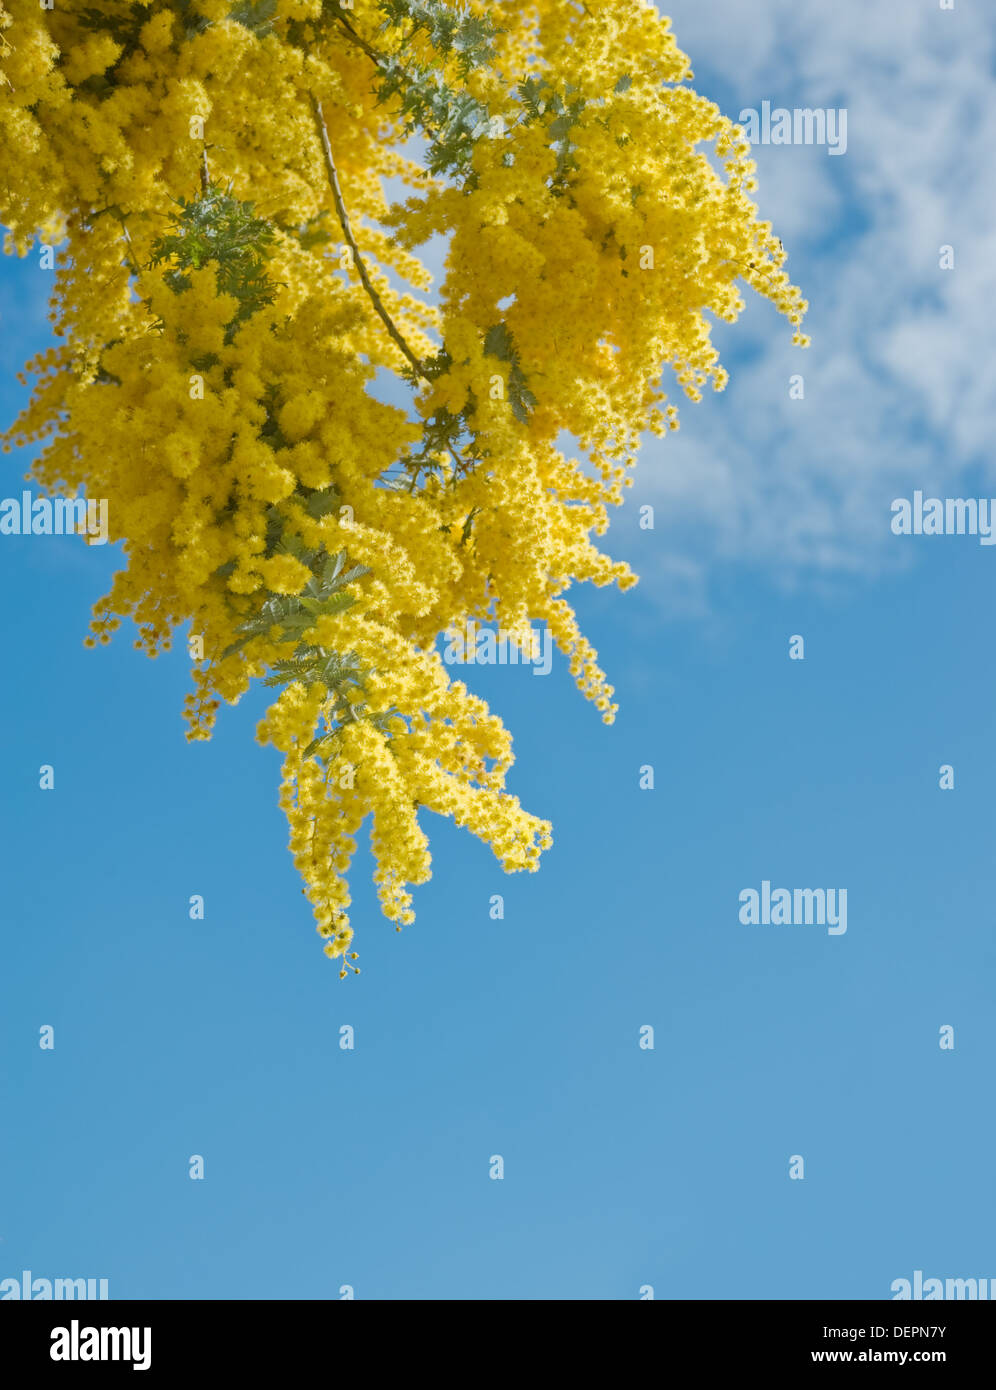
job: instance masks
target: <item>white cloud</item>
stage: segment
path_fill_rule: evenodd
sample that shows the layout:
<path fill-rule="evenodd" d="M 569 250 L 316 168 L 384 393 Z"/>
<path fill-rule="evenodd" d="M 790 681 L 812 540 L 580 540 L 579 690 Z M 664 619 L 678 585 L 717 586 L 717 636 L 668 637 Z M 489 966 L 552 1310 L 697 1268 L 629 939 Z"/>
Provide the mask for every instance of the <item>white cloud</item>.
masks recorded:
<path fill-rule="evenodd" d="M 711 97 L 710 78 L 718 79 L 728 116 L 762 105 L 848 108 L 848 152 L 831 157 L 824 146 L 756 146 L 760 206 L 790 251 L 789 269 L 809 301 L 813 346 L 805 353 L 791 348 L 783 321 L 755 300 L 737 326 L 715 334 L 734 377 L 725 394 L 682 407 L 682 430 L 664 442 L 648 441 L 633 491 L 633 503 L 655 502 L 660 568 L 654 575 L 641 545 L 641 571 L 663 602 L 694 610 L 687 586 L 727 564 L 759 566 L 779 582 L 793 583 L 905 565 L 910 557 L 889 533 L 889 502 L 919 486 L 955 489 L 972 464 L 994 477 L 989 445 L 996 393 L 990 367 L 996 344 L 992 313 L 996 266 L 988 251 L 996 218 L 996 188 L 988 172 L 996 131 L 994 37 L 987 17 L 971 10 L 897 6 L 893 0 L 831 6 L 811 0 L 771 0 L 746 6 L 736 1 L 679 0 L 669 8 L 678 42 L 692 58 L 697 87 Z M 790 401 L 787 380 L 794 371 L 805 376 L 805 401 Z M 939 270 L 939 247 L 955 246 L 955 270 Z M 751 351 L 738 363 L 738 345 Z"/>

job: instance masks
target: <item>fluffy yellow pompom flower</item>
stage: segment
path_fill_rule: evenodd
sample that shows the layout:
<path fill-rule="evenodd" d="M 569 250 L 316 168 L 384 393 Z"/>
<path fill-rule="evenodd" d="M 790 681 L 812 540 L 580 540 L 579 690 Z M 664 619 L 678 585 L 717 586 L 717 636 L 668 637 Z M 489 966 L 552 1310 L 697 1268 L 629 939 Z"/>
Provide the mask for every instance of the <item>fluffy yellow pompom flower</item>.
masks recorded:
<path fill-rule="evenodd" d="M 32 476 L 52 492 L 104 498 L 127 563 L 95 610 L 89 644 L 106 642 L 125 616 L 138 626 L 138 646 L 155 655 L 186 622 L 202 650 L 186 709 L 191 739 L 209 737 L 220 701 L 235 702 L 259 676 L 281 689 L 257 731 L 285 757 L 279 800 L 325 953 L 356 973 L 348 875 L 361 827 L 369 824 L 380 907 L 398 929 L 414 920 L 412 891 L 432 870 L 422 810 L 448 816 L 489 845 L 505 871 L 535 871 L 553 830 L 506 789 L 512 742 L 497 716 L 446 668 L 436 643 L 473 622 L 496 625 L 524 644 L 535 624 L 546 628 L 582 693 L 611 724 L 615 694 L 565 595 L 575 583 L 631 587 L 636 577 L 597 548 L 625 491 L 641 437 L 679 427 L 664 374 L 693 402 L 728 379 L 710 339 L 710 318 L 736 321 L 745 285 L 774 304 L 801 345 L 805 302 L 784 271 L 785 250 L 753 203 L 754 168 L 743 132 L 689 86 L 690 64 L 654 7 L 625 0 L 540 0 L 523 7 L 427 0 L 358 0 L 350 7 L 303 0 L 101 1 L 43 9 L 35 0 L 0 0 L 0 156 L 15 173 L 0 189 L 9 249 L 25 254 L 36 236 L 61 243 L 51 315 L 60 346 L 34 360 L 35 395 L 4 441 L 40 444 Z M 435 236 L 445 242 L 445 278 L 435 300 L 415 250 Z M 425 144 L 424 167 L 402 153 L 413 129 Z M 385 181 L 407 185 L 409 197 L 389 208 Z M 580 457 L 558 448 L 569 434 Z"/>

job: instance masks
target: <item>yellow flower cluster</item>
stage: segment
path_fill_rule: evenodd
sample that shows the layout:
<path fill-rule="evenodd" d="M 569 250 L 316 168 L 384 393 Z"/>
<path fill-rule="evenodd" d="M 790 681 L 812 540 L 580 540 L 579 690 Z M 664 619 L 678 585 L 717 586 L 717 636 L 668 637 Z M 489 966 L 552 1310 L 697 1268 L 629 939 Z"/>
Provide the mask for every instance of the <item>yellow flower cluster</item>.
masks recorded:
<path fill-rule="evenodd" d="M 641 436 L 679 425 L 661 382 L 669 370 L 690 399 L 726 383 L 705 315 L 735 321 L 748 284 L 798 327 L 807 306 L 782 270 L 784 251 L 752 201 L 754 167 L 742 132 L 687 86 L 690 65 L 653 7 L 630 0 L 544 0 L 503 8 L 490 62 L 470 67 L 447 55 L 438 70 L 490 117 L 460 175 L 428 173 L 402 153 L 413 108 L 404 106 L 404 65 L 431 57 L 424 29 L 410 34 L 370 0 L 344 12 L 315 0 L 278 0 L 268 25 L 240 23 L 231 0 L 119 0 L 44 9 L 34 0 L 0 0 L 0 162 L 17 173 L 0 190 L 9 249 L 26 256 L 36 239 L 59 247 L 51 319 L 60 344 L 29 364 L 37 386 L 6 444 L 41 444 L 32 476 L 53 492 L 108 498 L 111 533 L 128 561 L 95 611 L 92 640 L 106 641 L 127 616 L 153 656 L 185 622 L 204 644 L 187 710 L 191 737 L 209 737 L 217 708 L 304 650 L 348 658 L 363 680 L 356 707 L 300 671 L 266 713 L 258 737 L 282 750 L 290 844 L 329 956 L 354 961 L 347 878 L 357 831 L 369 818 L 382 911 L 399 925 L 413 921 L 411 890 L 431 873 L 421 808 L 450 817 L 489 844 L 505 870 L 535 869 L 552 831 L 504 788 L 513 753 L 503 724 L 446 669 L 434 648 L 440 634 L 474 617 L 512 631 L 546 623 L 580 688 L 611 723 L 613 692 L 564 595 L 578 581 L 629 588 L 636 576 L 597 549 L 611 506 L 621 503 Z M 274 296 L 244 319 L 210 256 L 171 286 L 152 252 L 177 210 L 214 182 L 254 209 L 275 233 L 266 269 Z M 316 605 L 311 628 L 246 630 L 268 602 L 306 598 L 315 573 L 308 557 L 344 555 L 360 570 L 345 588 L 352 604 Z M 413 252 L 435 234 L 449 246 L 438 305 L 424 298 L 431 282 Z M 377 372 L 415 381 L 412 413 L 383 403 L 372 390 Z M 459 437 L 413 468 L 413 450 L 439 420 L 459 421 Z M 381 181 L 393 176 L 413 190 L 408 201 L 389 210 Z M 378 100 L 377 78 L 402 68 L 391 99 Z M 452 8 L 487 21 L 489 5 Z M 565 432 L 576 441 L 579 459 L 560 451 Z"/>

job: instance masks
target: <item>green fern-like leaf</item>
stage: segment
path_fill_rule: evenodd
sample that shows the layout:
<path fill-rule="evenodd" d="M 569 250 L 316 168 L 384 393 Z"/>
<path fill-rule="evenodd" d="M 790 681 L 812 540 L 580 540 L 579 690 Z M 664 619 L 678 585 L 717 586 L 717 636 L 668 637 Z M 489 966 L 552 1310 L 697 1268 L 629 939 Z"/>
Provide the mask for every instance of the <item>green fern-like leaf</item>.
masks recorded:
<path fill-rule="evenodd" d="M 172 220 L 174 230 L 156 239 L 151 250 L 150 268 L 170 264 L 164 273 L 164 281 L 176 293 L 181 294 L 191 286 L 189 272 L 215 263 L 219 292 L 235 297 L 240 306 L 227 328 L 226 337 L 229 342 L 239 326 L 261 308 L 273 302 L 277 287 L 265 273 L 268 255 L 277 235 L 269 222 L 255 216 L 252 204 L 240 202 L 213 184 L 195 200 L 178 199 L 179 212 Z"/>

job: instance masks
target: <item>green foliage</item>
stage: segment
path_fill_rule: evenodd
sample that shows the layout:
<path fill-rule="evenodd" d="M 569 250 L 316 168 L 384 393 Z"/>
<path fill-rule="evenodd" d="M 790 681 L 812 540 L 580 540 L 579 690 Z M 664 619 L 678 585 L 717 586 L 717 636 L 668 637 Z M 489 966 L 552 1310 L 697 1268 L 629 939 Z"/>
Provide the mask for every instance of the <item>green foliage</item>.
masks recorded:
<path fill-rule="evenodd" d="M 209 28 L 211 21 L 199 13 L 195 0 L 166 0 L 161 4 L 132 2 L 123 4 L 115 0 L 105 9 L 89 6 L 78 13 L 78 22 L 89 31 L 106 33 L 130 52 L 138 46 L 141 29 L 152 15 L 167 10 L 172 10 L 181 21 L 183 37 L 188 38 Z M 229 12 L 227 17 L 262 37 L 272 29 L 277 9 L 276 0 L 239 0 Z"/>
<path fill-rule="evenodd" d="M 230 343 L 239 326 L 261 308 L 273 302 L 277 288 L 266 273 L 267 254 L 275 239 L 274 228 L 265 220 L 254 216 L 253 204 L 239 202 L 215 186 L 211 186 L 195 200 L 178 200 L 181 212 L 172 219 L 175 231 L 157 239 L 152 247 L 150 267 L 155 268 L 170 260 L 175 264 L 164 272 L 165 283 L 177 294 L 189 288 L 191 283 L 188 271 L 213 263 L 218 266 L 217 281 L 219 292 L 236 297 L 240 306 L 226 329 L 226 341 Z"/>
<path fill-rule="evenodd" d="M 459 454 L 469 470 L 481 457 L 470 429 L 470 422 L 475 403 L 472 396 L 459 412 L 455 413 L 445 406 L 423 420 L 421 441 L 418 449 L 406 455 L 399 463 L 408 480 L 406 485 L 411 491 L 423 474 L 442 470 L 443 465 L 437 456 L 441 454 Z M 443 349 L 433 356 L 423 360 L 421 375 L 410 369 L 404 373 L 413 388 L 421 385 L 423 380 L 435 381 L 446 375 L 452 366 L 452 357 Z"/>
<path fill-rule="evenodd" d="M 221 653 L 221 661 L 237 653 L 256 637 L 273 636 L 276 641 L 296 644 L 290 656 L 275 663 L 265 685 L 277 686 L 299 681 L 307 685 L 321 683 L 329 693 L 328 731 L 310 745 L 306 755 L 332 756 L 332 740 L 340 725 L 364 718 L 389 735 L 394 711 L 370 716 L 363 698 L 365 681 L 370 672 L 361 668 L 354 653 L 339 654 L 303 640 L 321 617 L 345 612 L 357 601 L 346 587 L 370 571 L 365 565 L 350 565 L 345 550 L 331 555 L 324 548 L 310 549 L 288 528 L 288 517 L 281 505 L 273 505 L 266 513 L 265 558 L 284 553 L 293 557 L 312 571 L 312 577 L 299 595 L 268 594 L 257 611 L 237 626 L 238 639 Z M 299 485 L 293 496 L 312 519 L 319 520 L 337 509 L 341 498 L 336 488 L 310 489 Z M 273 385 L 266 394 L 267 422 L 260 434 L 275 451 L 287 446 L 276 425 L 277 391 Z M 226 578 L 237 566 L 232 560 L 217 570 L 218 578 Z"/>
<path fill-rule="evenodd" d="M 426 136 L 428 171 L 458 177 L 467 188 L 476 182 L 470 163 L 477 140 L 505 138 L 504 122 L 442 74 L 445 65 L 461 79 L 493 60 L 494 24 L 489 17 L 475 14 L 464 4 L 433 0 L 380 0 L 381 31 L 402 30 L 402 57 L 379 54 L 353 29 L 353 11 L 332 0 L 315 20 L 289 22 L 288 38 L 306 49 L 310 32 L 335 22 L 367 53 L 380 73 L 379 100 L 398 99 L 405 128 Z M 365 678 L 354 653 L 330 652 L 303 640 L 320 616 L 344 612 L 356 601 L 346 587 L 367 572 L 363 566 L 349 566 L 345 552 L 307 551 L 297 537 L 287 532 L 287 515 L 275 506 L 267 516 L 265 555 L 292 554 L 313 574 L 300 596 L 268 594 L 257 611 L 237 627 L 238 639 L 222 653 L 222 660 L 237 653 L 256 637 L 276 633 L 276 641 L 295 644 L 289 657 L 275 664 L 266 685 L 320 682 L 330 694 L 329 730 L 314 741 L 307 753 L 328 756 L 338 726 L 365 717 L 389 734 L 395 711 L 370 717 L 363 696 Z M 234 296 L 239 308 L 225 330 L 230 343 L 241 324 L 275 299 L 277 285 L 267 275 L 267 263 L 278 229 L 216 185 L 208 184 L 195 200 L 180 199 L 170 230 L 153 243 L 149 268 L 163 267 L 164 282 L 179 295 L 191 286 L 190 272 L 214 264 L 219 292 Z M 399 462 L 411 488 L 423 472 L 441 468 L 440 456 L 450 454 L 467 471 L 482 460 L 473 421 L 477 401 L 472 392 L 461 411 L 441 410 L 425 420 L 420 449 Z M 545 119 L 558 151 L 558 177 L 565 177 L 571 166 L 569 132 L 581 102 L 565 103 L 542 78 L 528 80 L 520 90 L 527 119 Z M 111 34 L 123 52 L 94 88 L 102 97 L 113 88 L 114 67 L 139 47 L 141 29 L 156 7 L 132 3 L 105 11 L 91 6 L 79 13 L 82 27 Z M 535 405 L 507 324 L 499 323 L 487 330 L 485 352 L 509 364 L 508 397 L 515 418 L 524 424 Z M 238 0 L 227 16 L 261 38 L 274 29 L 277 0 Z M 298 227 L 279 226 L 309 251 L 334 239 L 327 208 Z M 172 0 L 184 41 L 210 26 L 193 0 Z M 316 520 L 338 507 L 339 495 L 334 488 L 317 491 L 299 489 L 296 497 Z M 277 389 L 272 385 L 265 400 L 267 416 L 260 435 L 275 451 L 288 446 L 279 429 Z M 453 363 L 445 348 L 410 374 L 413 386 L 445 375 Z M 467 543 L 477 508 L 464 521 L 458 544 Z M 217 359 L 209 355 L 193 363 L 198 370 L 208 370 Z M 233 573 L 235 561 L 219 568 L 219 579 Z M 413 55 L 420 47 L 430 55 L 424 63 Z"/>
<path fill-rule="evenodd" d="M 321 617 L 345 612 L 357 601 L 346 589 L 348 585 L 370 571 L 363 565 L 350 566 L 345 550 L 329 556 L 324 550 L 310 551 L 294 536 L 278 542 L 274 553 L 290 554 L 312 569 L 313 575 L 299 596 L 269 594 L 258 611 L 237 627 L 238 639 L 220 654 L 223 660 L 239 651 L 256 637 L 271 636 L 278 642 L 296 643 L 291 655 L 272 664 L 272 674 L 263 682 L 271 688 L 299 681 L 307 687 L 319 682 L 327 690 L 331 706 L 326 715 L 327 731 L 311 742 L 304 755 L 333 756 L 335 732 L 344 724 L 366 718 L 387 735 L 396 716 L 394 709 L 371 716 L 364 698 L 364 686 L 370 672 L 362 668 L 355 653 L 331 651 L 303 639 Z M 338 500 L 316 492 L 311 499 L 307 510 L 317 518 Z M 271 509 L 271 521 L 279 516 L 276 508 Z"/>
<path fill-rule="evenodd" d="M 434 174 L 449 174 L 474 182 L 469 165 L 475 142 L 483 136 L 494 138 L 504 135 L 503 123 L 467 92 L 458 89 L 445 78 L 442 69 L 453 59 L 458 78 L 466 78 L 471 71 L 492 62 L 495 27 L 490 17 L 476 15 L 464 4 L 446 3 L 442 0 L 380 0 L 381 32 L 401 31 L 401 55 L 382 53 L 364 39 L 354 26 L 355 14 L 336 0 L 327 0 L 320 15 L 313 20 L 288 22 L 288 40 L 307 51 L 310 36 L 335 24 L 375 65 L 380 76 L 377 92 L 380 101 L 399 100 L 401 116 L 408 134 L 420 131 L 427 140 L 426 168 Z M 412 56 L 416 39 L 431 50 L 431 57 L 425 63 Z"/>
<path fill-rule="evenodd" d="M 139 48 L 141 30 L 151 16 L 163 10 L 172 10 L 181 21 L 180 42 L 184 41 L 209 28 L 211 21 L 199 13 L 194 0 L 167 0 L 157 6 L 133 2 L 123 4 L 115 0 L 105 9 L 89 6 L 79 12 L 77 20 L 85 30 L 106 34 L 122 47 L 122 52 L 104 74 L 97 74 L 80 84 L 103 100 L 114 90 L 116 73 L 119 66 Z M 262 38 L 272 31 L 277 9 L 276 0 L 240 0 L 226 16 Z"/>
<path fill-rule="evenodd" d="M 520 359 L 511 334 L 503 321 L 488 329 L 485 336 L 484 349 L 486 353 L 510 364 L 508 384 L 510 406 L 516 419 L 521 423 L 526 423 L 530 413 L 536 406 L 537 400 L 529 388 L 521 367 Z"/>
<path fill-rule="evenodd" d="M 397 730 L 397 722 L 405 719 L 396 708 L 374 714 L 369 711 L 365 701 L 351 702 L 343 698 L 335 707 L 335 713 L 328 718 L 328 732 L 315 737 L 304 750 L 304 756 L 316 756 L 327 761 L 331 760 L 337 753 L 336 734 L 344 724 L 364 720 L 388 738 Z M 355 662 L 355 653 L 350 653 L 348 658 Z M 294 679 L 305 679 L 303 675 Z"/>
<path fill-rule="evenodd" d="M 275 626 L 281 628 L 275 639 L 281 642 L 299 641 L 320 617 L 344 612 L 355 603 L 354 597 L 345 592 L 345 586 L 369 571 L 363 566 L 346 567 L 348 562 L 345 550 L 324 558 L 300 595 L 269 595 L 259 611 L 238 627 L 239 638 L 222 653 L 223 660 L 242 648 L 255 637 L 269 634 Z M 301 546 L 281 542 L 276 553 L 292 554 L 306 562 L 317 563 L 317 553 L 302 553 Z"/>
<path fill-rule="evenodd" d="M 484 457 L 477 440 L 474 423 L 477 401 L 472 391 L 461 410 L 455 413 L 446 406 L 424 419 L 421 447 L 401 460 L 402 469 L 408 476 L 411 486 L 422 474 L 442 470 L 438 454 L 458 454 L 468 471 Z M 508 397 L 513 414 L 520 423 L 526 423 L 537 402 L 528 385 L 511 332 L 503 321 L 488 329 L 484 341 L 485 353 L 509 364 Z M 422 363 L 422 375 L 431 382 L 445 376 L 453 365 L 450 354 L 444 349 Z M 419 385 L 419 377 L 411 370 L 407 375 L 413 386 Z M 468 537 L 465 532 L 460 544 Z"/>
<path fill-rule="evenodd" d="M 493 60 L 494 54 L 492 45 L 495 29 L 491 17 L 474 15 L 466 4 L 447 3 L 443 0 L 381 0 L 379 8 L 385 16 L 381 31 L 407 26 L 406 40 L 410 41 L 423 33 L 435 52 L 444 60 L 455 54 L 461 75 L 466 77 L 473 68 L 483 66 Z"/>
<path fill-rule="evenodd" d="M 465 4 L 446 4 L 441 0 L 382 0 L 379 7 L 384 17 L 380 31 L 401 30 L 403 34 L 402 52 L 409 52 L 413 41 L 422 36 L 433 52 L 430 63 L 370 52 L 382 76 L 377 95 L 383 102 L 397 96 L 407 132 L 422 131 L 428 140 L 426 164 L 431 173 L 456 175 L 473 183 L 475 177 L 469 167 L 475 143 L 481 137 L 495 138 L 504 135 L 504 124 L 470 94 L 451 86 L 441 69 L 454 58 L 459 78 L 493 61 L 494 24 L 489 17 L 474 15 Z M 342 25 L 355 36 L 350 23 L 340 14 Z"/>
<path fill-rule="evenodd" d="M 408 134 L 421 128 L 429 137 L 425 164 L 431 173 L 464 176 L 472 187 L 476 179 L 469 166 L 476 140 L 483 134 L 496 135 L 503 129 L 499 118 L 492 118 L 486 108 L 469 94 L 454 91 L 440 73 L 428 69 L 413 74 L 398 59 L 388 58 L 383 65 L 384 79 L 379 89 L 380 99 L 385 100 L 396 94 L 401 96 L 401 112 Z"/>
<path fill-rule="evenodd" d="M 136 3 L 115 6 L 109 11 L 104 11 L 91 6 L 81 10 L 77 16 L 78 21 L 85 30 L 106 34 L 130 52 L 137 45 L 140 29 L 150 16 L 150 11 L 147 5 Z"/>
<path fill-rule="evenodd" d="M 331 215 L 329 209 L 322 209 L 306 222 L 295 227 L 285 227 L 296 238 L 304 250 L 311 250 L 317 247 L 328 245 L 333 239 L 334 234 L 331 222 Z"/>
<path fill-rule="evenodd" d="M 151 15 L 147 6 L 135 2 L 123 5 L 118 4 L 106 11 L 91 6 L 84 9 L 77 15 L 78 22 L 87 31 L 108 34 L 123 50 L 104 73 L 94 74 L 81 84 L 82 88 L 96 96 L 103 102 L 114 90 L 116 71 L 120 64 L 132 55 L 138 47 L 141 28 Z"/>
<path fill-rule="evenodd" d="M 363 694 L 362 676 L 355 653 L 340 654 L 335 652 L 330 653 L 314 646 L 302 646 L 288 659 L 273 663 L 273 674 L 263 682 L 268 688 L 298 682 L 307 687 L 315 683 L 324 685 L 337 701 L 336 722 L 349 722 L 338 717 L 339 707 L 351 720 L 356 718 L 357 708 Z M 319 740 L 314 740 L 310 748 L 317 746 Z"/>
<path fill-rule="evenodd" d="M 520 83 L 517 90 L 525 115 L 526 123 L 545 122 L 548 137 L 558 159 L 551 185 L 555 193 L 563 193 L 569 176 L 577 167 L 570 135 L 585 104 L 584 98 L 577 96 L 570 98 L 576 89 L 570 84 L 566 85 L 563 95 L 543 76 L 533 76 Z M 616 91 L 624 91 L 631 80 L 625 77 L 619 79 L 625 86 L 617 84 Z"/>
<path fill-rule="evenodd" d="M 276 0 L 244 0 L 243 4 L 238 2 L 229 13 L 228 18 L 238 23 L 261 38 L 273 31 L 273 21 L 276 16 L 277 7 Z"/>

